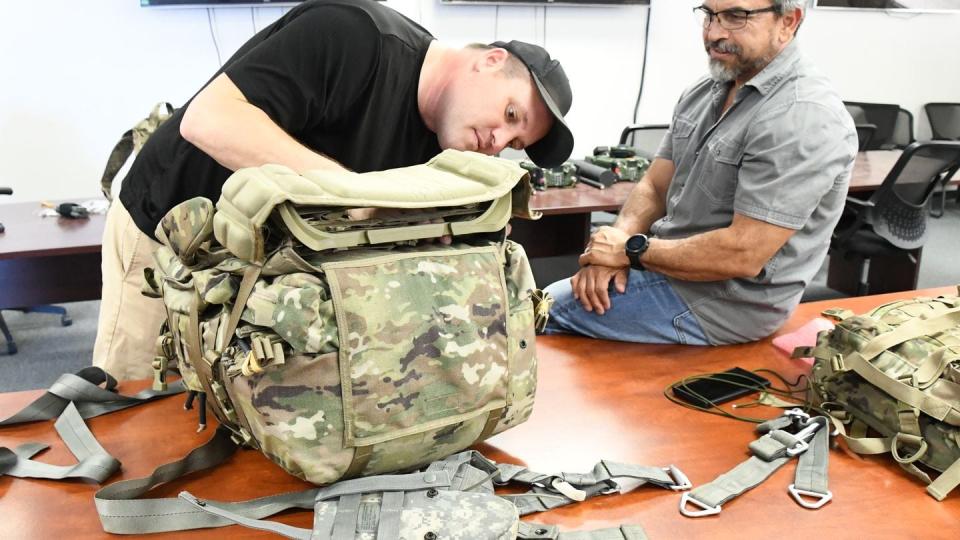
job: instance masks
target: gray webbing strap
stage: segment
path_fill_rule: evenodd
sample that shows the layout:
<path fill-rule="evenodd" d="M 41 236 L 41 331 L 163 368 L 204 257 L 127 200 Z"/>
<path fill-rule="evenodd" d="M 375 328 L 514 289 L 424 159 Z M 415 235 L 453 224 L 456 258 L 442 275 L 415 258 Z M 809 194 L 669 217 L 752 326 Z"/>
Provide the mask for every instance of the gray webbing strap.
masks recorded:
<path fill-rule="evenodd" d="M 464 491 L 494 493 L 493 480 L 499 472 L 497 464 L 491 461 L 478 452 L 471 450 L 449 456 L 442 460 L 434 462 L 427 467 L 426 471 L 445 471 L 451 480 L 450 489 Z M 471 466 L 465 467 L 466 463 Z"/>
<path fill-rule="evenodd" d="M 680 510 L 684 516 L 697 517 L 720 513 L 723 503 L 758 485 L 796 454 L 801 456 L 795 475 L 795 481 L 787 489 L 799 504 L 807 508 L 816 509 L 832 499 L 827 480 L 830 420 L 823 416 L 811 418 L 800 409 L 787 410 L 784 415 L 758 425 L 756 430 L 765 434 L 748 445 L 754 455 L 709 483 L 698 487 L 681 497 Z M 790 426 L 798 430 L 795 435 L 784 430 Z M 688 505 L 698 508 L 692 510 Z"/>
<path fill-rule="evenodd" d="M 70 402 L 74 402 L 80 416 L 86 419 L 138 405 L 159 398 L 183 392 L 183 386 L 181 380 L 171 385 L 167 390 L 159 391 L 148 389 L 131 396 L 122 395 L 115 392 L 117 381 L 100 368 L 91 366 L 80 370 L 75 374 L 64 374 L 39 398 L 14 415 L 0 421 L 0 426 L 51 419 L 61 414 Z M 106 384 L 103 389 L 99 384 Z"/>
<path fill-rule="evenodd" d="M 237 445 L 232 441 L 228 430 L 220 426 L 209 441 L 180 460 L 160 466 L 148 477 L 116 482 L 99 490 L 95 495 L 95 502 L 104 530 L 108 532 L 129 534 L 178 530 L 200 527 L 218 526 L 230 523 L 225 520 L 211 520 L 215 516 L 195 510 L 185 501 L 176 498 L 158 499 L 135 499 L 158 485 L 169 482 L 187 474 L 212 467 L 224 461 L 235 452 Z M 191 519 L 191 514 L 199 520 Z"/>
<path fill-rule="evenodd" d="M 524 467 L 510 464 L 498 464 L 499 476 L 497 483 L 502 484 L 513 482 L 532 485 L 531 491 L 522 494 L 501 496 L 516 505 L 521 516 L 581 501 L 597 496 L 616 492 L 626 493 L 648 483 L 669 489 L 678 490 L 687 489 L 691 486 L 685 475 L 675 466 L 661 468 L 614 462 L 603 460 L 595 465 L 591 473 L 561 473 L 557 475 L 549 475 L 531 471 Z"/>
<path fill-rule="evenodd" d="M 376 538 L 381 539 L 399 538 L 400 536 L 402 511 L 405 497 L 405 492 L 384 492 L 382 498 L 378 524 Z"/>
<path fill-rule="evenodd" d="M 104 507 L 114 510 L 117 515 L 106 515 L 101 509 L 102 501 L 96 500 L 102 523 L 105 531 L 117 534 L 140 534 L 158 532 L 166 532 L 204 528 L 220 527 L 234 524 L 238 521 L 230 516 L 238 516 L 247 519 L 258 520 L 292 508 L 307 509 L 312 508 L 316 488 L 302 491 L 287 493 L 232 503 L 216 502 L 218 513 L 206 511 L 207 500 L 200 500 L 195 504 L 187 498 L 171 498 L 147 500 L 135 500 L 109 501 L 113 504 Z M 129 503 L 148 503 L 133 505 Z"/>
<path fill-rule="evenodd" d="M 356 528 L 362 494 L 348 494 L 340 497 L 338 502 L 336 515 L 333 526 L 332 540 L 354 540 L 356 533 Z"/>
<path fill-rule="evenodd" d="M 719 513 L 723 503 L 760 484 L 790 459 L 787 450 L 795 446 L 799 439 L 781 430 L 774 430 L 751 443 L 750 447 L 754 455 L 709 483 L 697 487 L 683 496 L 680 503 L 680 510 L 683 515 L 690 517 L 699 517 Z M 688 510 L 688 503 L 700 509 L 698 510 Z"/>
<path fill-rule="evenodd" d="M 236 513 L 224 509 L 208 501 L 199 499 L 187 492 L 180 492 L 179 497 L 196 509 L 222 518 L 234 523 L 254 529 L 271 532 L 289 538 L 300 540 L 307 540 L 311 538 L 312 531 L 275 522 L 248 518 Z"/>
<path fill-rule="evenodd" d="M 382 493 L 378 538 L 397 538 L 400 530 L 400 517 L 404 499 L 404 492 L 449 487 L 449 476 L 444 470 L 411 474 L 374 476 L 338 482 L 327 487 L 233 503 L 217 502 L 199 499 L 190 493 L 182 492 L 179 499 L 125 500 L 106 501 L 100 494 L 123 481 L 98 492 L 97 505 L 106 532 L 130 534 L 152 532 L 165 532 L 237 524 L 298 539 L 308 539 L 313 534 L 325 538 L 354 540 L 362 493 Z M 317 515 L 313 531 L 293 527 L 261 519 L 290 508 L 313 508 L 316 503 L 334 498 L 338 499 L 335 514 L 324 516 Z M 156 485 L 180 476 L 165 475 L 148 486 L 141 478 L 133 495 L 140 494 Z M 202 456 L 194 458 L 195 464 L 201 464 L 209 459 Z M 193 452 L 198 453 L 215 442 L 216 436 L 206 445 Z M 105 515 L 109 510 L 115 515 Z M 177 464 L 188 460 L 189 456 Z"/>
<path fill-rule="evenodd" d="M 348 495 L 387 491 L 412 491 L 433 488 L 445 488 L 450 486 L 449 475 L 444 471 L 429 471 L 417 473 L 392 475 L 382 475 L 359 478 L 338 482 L 318 490 L 316 500 L 321 501 Z"/>
<path fill-rule="evenodd" d="M 642 526 L 637 525 L 624 525 L 617 527 L 587 531 L 560 532 L 556 526 L 539 524 L 527 522 L 520 522 L 517 538 L 523 540 L 545 539 L 556 540 L 649 540 Z"/>
<path fill-rule="evenodd" d="M 828 488 L 829 429 L 830 425 L 826 417 L 815 417 L 810 421 L 821 424 L 807 450 L 800 455 L 795 473 L 795 482 L 788 487 L 788 491 L 801 506 L 812 509 L 819 508 L 832 499 L 832 494 Z"/>
<path fill-rule="evenodd" d="M 70 466 L 59 466 L 34 461 L 29 458 L 48 446 L 36 443 L 28 443 L 20 446 L 12 452 L 5 448 L 0 448 L 0 475 L 4 474 L 16 477 L 53 479 L 82 478 L 101 483 L 120 468 L 120 462 L 107 453 L 97 441 L 87 427 L 73 403 L 69 403 L 54 425 L 70 452 L 79 460 L 77 464 Z"/>

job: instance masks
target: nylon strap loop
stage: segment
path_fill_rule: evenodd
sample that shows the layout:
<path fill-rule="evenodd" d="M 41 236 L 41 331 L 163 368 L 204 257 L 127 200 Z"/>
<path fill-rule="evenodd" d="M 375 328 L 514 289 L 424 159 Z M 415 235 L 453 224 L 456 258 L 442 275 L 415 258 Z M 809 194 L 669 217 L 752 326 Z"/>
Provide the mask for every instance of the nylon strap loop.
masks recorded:
<path fill-rule="evenodd" d="M 890 331 L 879 335 L 872 339 L 861 349 L 860 354 L 866 361 L 871 360 L 883 352 L 897 345 L 922 336 L 931 335 L 947 330 L 960 324 L 960 308 L 955 308 L 943 312 L 931 318 L 927 319 L 920 317 L 911 320 Z"/>

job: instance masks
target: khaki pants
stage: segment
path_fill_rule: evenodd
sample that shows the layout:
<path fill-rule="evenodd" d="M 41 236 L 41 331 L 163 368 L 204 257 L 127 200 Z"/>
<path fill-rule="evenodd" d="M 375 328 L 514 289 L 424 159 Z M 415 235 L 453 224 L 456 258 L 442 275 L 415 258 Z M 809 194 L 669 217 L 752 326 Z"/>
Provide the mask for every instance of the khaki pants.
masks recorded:
<path fill-rule="evenodd" d="M 128 212 L 119 201 L 114 201 L 107 214 L 102 245 L 102 296 L 97 335 L 93 353 L 93 365 L 100 367 L 118 379 L 136 379 L 153 378 L 152 361 L 156 354 L 155 347 L 160 328 L 166 317 L 162 300 L 141 295 L 144 267 L 153 264 L 152 252 L 161 245 L 138 229 Z"/>

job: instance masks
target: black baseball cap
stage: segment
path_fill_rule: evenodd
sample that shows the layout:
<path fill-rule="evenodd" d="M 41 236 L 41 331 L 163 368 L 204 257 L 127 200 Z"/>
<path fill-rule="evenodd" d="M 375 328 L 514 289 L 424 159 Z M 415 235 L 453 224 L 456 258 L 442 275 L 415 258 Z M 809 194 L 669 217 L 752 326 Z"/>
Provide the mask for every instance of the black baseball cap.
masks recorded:
<path fill-rule="evenodd" d="M 558 166 L 568 159 L 573 150 L 574 138 L 563 118 L 572 105 L 572 93 L 568 79 L 559 61 L 552 59 L 545 49 L 537 45 L 519 41 L 496 41 L 489 46 L 505 49 L 519 59 L 529 70 L 541 96 L 555 120 L 549 132 L 540 140 L 525 149 L 528 156 L 539 166 L 548 168 Z"/>

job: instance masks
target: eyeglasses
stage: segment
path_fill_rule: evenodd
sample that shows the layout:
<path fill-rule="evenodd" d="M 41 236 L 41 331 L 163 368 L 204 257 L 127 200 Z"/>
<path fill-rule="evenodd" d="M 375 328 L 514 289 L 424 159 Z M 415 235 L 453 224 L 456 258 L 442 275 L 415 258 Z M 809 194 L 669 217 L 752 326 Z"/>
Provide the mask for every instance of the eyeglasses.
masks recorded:
<path fill-rule="evenodd" d="M 745 27 L 750 17 L 755 14 L 769 12 L 774 12 L 778 11 L 777 6 L 770 6 L 766 8 L 750 10 L 739 8 L 734 8 L 715 12 L 703 5 L 693 8 L 693 12 L 698 21 L 706 29 L 716 19 L 722 28 L 729 30 L 738 30 Z"/>

